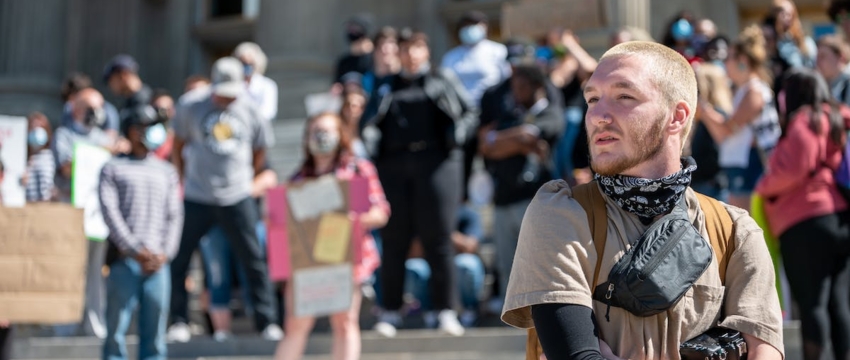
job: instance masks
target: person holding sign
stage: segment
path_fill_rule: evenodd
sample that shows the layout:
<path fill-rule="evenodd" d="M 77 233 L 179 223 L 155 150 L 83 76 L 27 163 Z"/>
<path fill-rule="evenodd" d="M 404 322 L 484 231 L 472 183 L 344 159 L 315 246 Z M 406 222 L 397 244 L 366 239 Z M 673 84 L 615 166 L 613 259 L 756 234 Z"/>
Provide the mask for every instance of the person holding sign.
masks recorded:
<path fill-rule="evenodd" d="M 388 221 L 390 209 L 374 167 L 369 161 L 354 157 L 352 150 L 350 134 L 343 130 L 342 120 L 337 114 L 323 113 L 308 120 L 303 142 L 307 156 L 301 167 L 292 178 L 292 182 L 314 179 L 324 175 L 332 174 L 339 180 L 350 180 L 356 177 L 365 177 L 368 182 L 368 198 L 371 206 L 367 212 L 349 215 L 350 219 L 359 222 L 364 232 L 361 248 L 362 259 L 354 268 L 354 279 L 358 284 L 366 281 L 379 265 L 380 260 L 374 240 L 371 236 L 369 230 L 384 226 Z M 350 360 L 359 359 L 361 346 L 358 316 L 362 297 L 359 286 L 355 286 L 350 307 L 345 311 L 330 315 L 330 321 L 333 331 L 332 359 L 337 360 Z M 285 323 L 286 337 L 279 343 L 274 359 L 283 360 L 301 359 L 310 333 L 315 323 L 315 316 L 294 316 L 292 285 L 290 281 L 285 291 L 287 309 Z M 331 258 L 338 249 L 324 247 L 319 251 L 314 251 L 314 257 Z M 329 239 L 333 229 L 323 230 L 320 224 L 319 234 L 325 233 Z M 331 223 L 339 222 L 336 217 L 331 217 Z"/>
<path fill-rule="evenodd" d="M 103 347 L 103 359 L 127 359 L 125 335 L 130 325 L 134 310 L 138 305 L 139 359 L 166 359 L 165 333 L 170 297 L 170 271 L 168 261 L 176 255 L 182 230 L 183 214 L 177 171 L 171 164 L 159 159 L 152 153 L 164 143 L 167 131 L 152 106 L 144 105 L 129 110 L 121 125 L 122 134 L 130 141 L 131 151 L 129 155 L 113 158 L 102 168 L 99 186 L 101 212 L 110 231 L 109 240 L 112 250 L 119 252 L 110 264 L 110 272 L 107 282 L 107 296 L 106 317 L 107 337 Z"/>

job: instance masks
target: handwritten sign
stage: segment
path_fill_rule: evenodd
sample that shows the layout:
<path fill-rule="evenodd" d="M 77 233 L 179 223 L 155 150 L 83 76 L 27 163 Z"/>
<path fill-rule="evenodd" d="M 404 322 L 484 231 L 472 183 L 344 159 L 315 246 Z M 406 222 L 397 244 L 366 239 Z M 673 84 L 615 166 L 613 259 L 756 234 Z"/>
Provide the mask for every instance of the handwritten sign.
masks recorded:
<path fill-rule="evenodd" d="M 4 168 L 3 180 L 0 186 L 0 192 L 2 192 L 3 206 L 8 207 L 21 207 L 25 205 L 26 201 L 26 197 L 25 188 L 21 182 L 26 170 L 27 144 L 27 120 L 23 117 L 0 116 L 0 155 Z"/>
<path fill-rule="evenodd" d="M 296 316 L 323 316 L 347 310 L 351 304 L 353 289 L 353 270 L 350 264 L 310 268 L 295 271 L 293 277 L 294 312 Z"/>
<path fill-rule="evenodd" d="M 84 209 L 84 228 L 87 238 L 94 241 L 103 241 L 108 237 L 109 231 L 104 221 L 100 208 L 100 203 L 98 190 L 101 169 L 111 158 L 111 154 L 103 148 L 77 141 L 74 145 L 74 153 L 72 163 L 72 202 L 75 207 Z"/>
<path fill-rule="evenodd" d="M 352 225 L 350 220 L 345 214 L 333 213 L 329 213 L 322 216 L 319 224 L 314 247 L 313 258 L 317 261 L 332 264 L 336 264 L 344 262 L 348 253 Z"/>

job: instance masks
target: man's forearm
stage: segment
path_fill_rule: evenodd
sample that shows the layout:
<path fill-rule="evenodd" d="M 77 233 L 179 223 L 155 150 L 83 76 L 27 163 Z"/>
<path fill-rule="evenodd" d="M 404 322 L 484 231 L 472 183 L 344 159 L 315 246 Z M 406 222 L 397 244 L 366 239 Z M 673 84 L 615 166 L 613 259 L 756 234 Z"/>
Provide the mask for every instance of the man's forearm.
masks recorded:
<path fill-rule="evenodd" d="M 766 342 L 749 334 L 742 334 L 747 345 L 747 358 L 750 360 L 782 360 L 782 355 L 778 350 Z"/>

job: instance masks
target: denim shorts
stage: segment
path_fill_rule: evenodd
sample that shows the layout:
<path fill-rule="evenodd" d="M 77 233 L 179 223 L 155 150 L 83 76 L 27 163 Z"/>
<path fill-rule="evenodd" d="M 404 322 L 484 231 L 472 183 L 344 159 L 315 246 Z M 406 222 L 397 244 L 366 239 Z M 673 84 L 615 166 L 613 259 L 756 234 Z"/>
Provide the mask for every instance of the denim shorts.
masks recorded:
<path fill-rule="evenodd" d="M 722 169 L 727 179 L 728 189 L 729 195 L 745 196 L 751 194 L 755 188 L 757 182 L 763 173 L 763 165 L 757 149 L 753 147 L 750 149 L 749 164 L 747 168 L 733 167 L 725 167 Z"/>

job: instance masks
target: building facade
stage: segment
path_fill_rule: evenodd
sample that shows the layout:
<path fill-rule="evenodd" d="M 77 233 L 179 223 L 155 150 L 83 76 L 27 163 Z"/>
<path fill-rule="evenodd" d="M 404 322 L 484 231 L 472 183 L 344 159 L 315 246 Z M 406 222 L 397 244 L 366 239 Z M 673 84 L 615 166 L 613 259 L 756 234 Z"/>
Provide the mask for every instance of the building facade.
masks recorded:
<path fill-rule="evenodd" d="M 104 65 L 114 54 L 127 53 L 138 59 L 142 80 L 155 88 L 164 88 L 175 94 L 181 93 L 184 79 L 191 74 L 207 74 L 212 60 L 228 54 L 240 41 L 256 41 L 270 57 L 266 75 L 278 82 L 280 90 L 280 119 L 297 119 L 304 115 L 304 95 L 328 90 L 336 58 L 347 49 L 341 26 L 353 14 L 369 14 L 375 25 L 410 26 L 426 31 L 432 40 L 432 54 L 435 61 L 456 43 L 453 33 L 456 21 L 466 10 L 479 9 L 490 16 L 491 38 L 502 40 L 513 35 L 536 36 L 552 25 L 573 28 L 590 52 L 598 56 L 607 48 L 611 32 L 624 25 L 644 28 L 658 40 L 669 18 L 682 9 L 688 9 L 699 17 L 709 17 L 716 22 L 721 33 L 734 36 L 742 24 L 758 20 L 771 5 L 771 0 L 119 0 L 0 0 L 0 114 L 23 115 L 35 110 L 45 112 L 55 123 L 62 106 L 59 95 L 61 80 L 72 71 L 81 71 L 89 75 L 107 98 L 113 100 L 101 78 Z M 797 0 L 809 30 L 828 23 L 821 0 Z"/>

